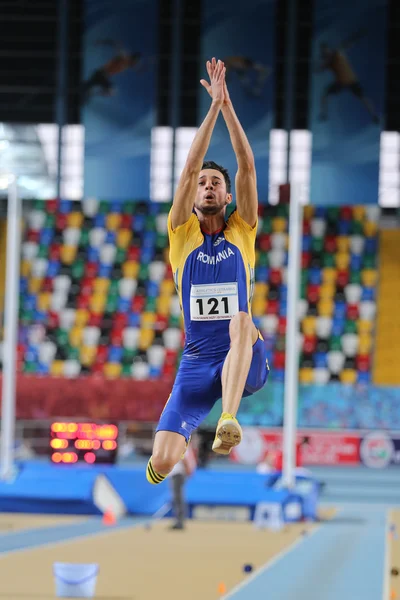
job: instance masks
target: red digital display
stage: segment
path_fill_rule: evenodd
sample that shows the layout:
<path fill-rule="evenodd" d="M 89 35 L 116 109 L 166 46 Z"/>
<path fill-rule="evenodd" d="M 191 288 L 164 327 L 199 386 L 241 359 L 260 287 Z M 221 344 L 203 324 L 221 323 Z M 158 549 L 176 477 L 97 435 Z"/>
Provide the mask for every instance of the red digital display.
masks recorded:
<path fill-rule="evenodd" d="M 50 449 L 52 462 L 59 464 L 73 464 L 79 461 L 83 461 L 89 464 L 109 463 L 113 464 L 116 460 L 118 445 L 118 427 L 114 424 L 105 424 L 81 422 L 55 422 L 51 424 L 50 437 Z"/>

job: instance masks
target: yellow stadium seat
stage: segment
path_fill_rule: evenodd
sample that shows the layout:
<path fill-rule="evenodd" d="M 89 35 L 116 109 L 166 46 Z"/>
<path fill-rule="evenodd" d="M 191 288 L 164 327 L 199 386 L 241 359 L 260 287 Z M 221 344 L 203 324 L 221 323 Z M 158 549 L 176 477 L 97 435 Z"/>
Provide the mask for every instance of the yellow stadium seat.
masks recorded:
<path fill-rule="evenodd" d="M 119 377 L 121 373 L 122 367 L 122 365 L 118 363 L 105 363 L 103 370 L 104 376 L 108 379 L 114 379 Z"/>
<path fill-rule="evenodd" d="M 138 345 L 140 350 L 144 351 L 148 349 L 151 345 L 154 339 L 155 333 L 153 329 L 146 328 L 142 328 L 140 331 L 139 338 L 139 343 Z"/>
<path fill-rule="evenodd" d="M 110 283 L 110 279 L 108 278 L 103 277 L 99 277 L 94 279 L 93 285 L 93 289 L 94 295 L 103 295 L 107 293 L 109 288 Z"/>
<path fill-rule="evenodd" d="M 54 360 L 51 365 L 50 370 L 51 375 L 59 377 L 63 375 L 64 369 L 64 361 L 58 360 Z"/>
<path fill-rule="evenodd" d="M 136 279 L 139 271 L 139 263 L 135 261 L 130 260 L 123 263 L 122 268 L 123 276 L 127 278 Z"/>
<path fill-rule="evenodd" d="M 260 317 L 266 314 L 266 300 L 264 297 L 258 296 L 253 299 L 252 306 L 251 310 L 254 317 Z"/>
<path fill-rule="evenodd" d="M 272 219 L 272 229 L 273 231 L 278 233 L 282 233 L 286 232 L 287 228 L 287 220 L 283 217 L 276 217 Z"/>
<path fill-rule="evenodd" d="M 160 296 L 172 295 L 175 291 L 175 287 L 174 282 L 172 279 L 166 279 L 161 282 L 160 287 Z"/>
<path fill-rule="evenodd" d="M 156 318 L 156 314 L 152 312 L 143 312 L 141 315 L 141 324 L 142 328 L 148 328 L 153 329 Z"/>
<path fill-rule="evenodd" d="M 359 347 L 358 351 L 361 355 L 370 353 L 372 346 L 372 337 L 370 333 L 360 333 L 359 336 Z"/>
<path fill-rule="evenodd" d="M 21 263 L 20 269 L 21 277 L 28 277 L 30 273 L 31 269 L 31 262 L 25 259 L 23 259 Z"/>
<path fill-rule="evenodd" d="M 83 346 L 80 351 L 80 361 L 83 366 L 85 366 L 90 367 L 93 363 L 96 357 L 97 351 L 97 347 L 95 346 Z"/>
<path fill-rule="evenodd" d="M 359 221 L 363 221 L 363 220 L 365 216 L 365 207 L 360 205 L 358 206 L 354 206 L 353 209 L 353 216 L 354 220 Z"/>
<path fill-rule="evenodd" d="M 254 286 L 254 291 L 253 296 L 254 298 L 259 297 L 265 299 L 268 293 L 268 291 L 269 287 L 267 283 L 263 282 L 256 282 Z"/>
<path fill-rule="evenodd" d="M 349 250 L 350 244 L 350 240 L 348 236 L 338 236 L 336 239 L 338 253 L 347 253 Z"/>
<path fill-rule="evenodd" d="M 106 227 L 108 230 L 115 231 L 119 228 L 121 220 L 121 215 L 117 213 L 111 213 L 107 215 L 106 220 Z"/>
<path fill-rule="evenodd" d="M 304 384 L 308 384 L 313 383 L 314 376 L 313 373 L 313 369 L 311 368 L 301 368 L 299 371 L 299 377 L 300 383 Z"/>
<path fill-rule="evenodd" d="M 89 312 L 87 309 L 81 308 L 76 310 L 75 317 L 75 325 L 79 327 L 85 327 L 88 321 L 89 317 Z"/>
<path fill-rule="evenodd" d="M 370 221 L 366 221 L 364 224 L 364 233 L 366 237 L 374 237 L 377 233 L 378 228 L 378 224 Z"/>
<path fill-rule="evenodd" d="M 128 229 L 122 229 L 118 231 L 116 241 L 117 239 L 117 247 L 124 249 L 127 249 L 130 243 L 132 236 L 132 232 Z"/>
<path fill-rule="evenodd" d="M 322 274 L 322 280 L 324 284 L 333 284 L 336 282 L 337 274 L 337 270 L 331 267 L 327 267 L 323 269 Z"/>
<path fill-rule="evenodd" d="M 335 260 L 337 269 L 340 270 L 345 270 L 348 268 L 350 261 L 350 255 L 346 252 L 340 252 L 335 255 Z"/>
<path fill-rule="evenodd" d="M 378 274 L 377 270 L 373 269 L 364 269 L 361 273 L 362 284 L 367 287 L 375 287 L 377 282 Z"/>
<path fill-rule="evenodd" d="M 363 334 L 371 334 L 371 333 L 373 329 L 373 321 L 371 321 L 364 319 L 360 319 L 358 320 L 357 321 L 357 330 L 360 335 Z"/>
<path fill-rule="evenodd" d="M 31 277 L 28 283 L 28 287 L 29 293 L 33 294 L 37 294 L 40 291 L 43 279 L 38 277 Z"/>
<path fill-rule="evenodd" d="M 314 215 L 314 206 L 310 205 L 306 205 L 303 210 L 304 218 L 304 220 L 311 220 Z"/>
<path fill-rule="evenodd" d="M 332 299 L 335 294 L 336 288 L 334 284 L 329 282 L 330 283 L 323 283 L 320 288 L 320 299 L 323 300 L 328 300 Z"/>
<path fill-rule="evenodd" d="M 162 296 L 157 299 L 157 313 L 158 313 L 163 316 L 169 316 L 170 314 L 171 297 L 169 296 Z"/>
<path fill-rule="evenodd" d="M 319 316 L 326 317 L 330 317 L 333 315 L 334 307 L 334 303 L 332 299 L 323 299 L 325 300 L 320 300 L 317 305 L 318 311 Z"/>
<path fill-rule="evenodd" d="M 67 215 L 67 223 L 68 227 L 71 227 L 80 229 L 82 226 L 83 221 L 84 217 L 82 213 L 78 212 L 74 211 L 76 212 L 72 212 Z"/>
<path fill-rule="evenodd" d="M 314 316 L 307 316 L 303 319 L 302 324 L 302 330 L 305 336 L 306 335 L 313 335 L 315 334 L 316 326 L 316 317 Z"/>
<path fill-rule="evenodd" d="M 75 347 L 79 347 L 81 345 L 83 334 L 83 328 L 77 326 L 73 326 L 75 327 L 72 327 L 69 333 L 69 339 L 71 346 Z"/>
<path fill-rule="evenodd" d="M 90 298 L 89 307 L 92 312 L 96 314 L 100 314 L 104 312 L 104 310 L 106 302 L 106 296 L 102 294 L 96 294 Z"/>
<path fill-rule="evenodd" d="M 354 369 L 343 369 L 339 374 L 340 381 L 345 384 L 355 384 L 357 379 L 357 371 Z"/>
<path fill-rule="evenodd" d="M 51 298 L 51 293 L 49 292 L 41 292 L 38 296 L 37 306 L 39 311 L 47 312 L 49 309 Z"/>
<path fill-rule="evenodd" d="M 74 246 L 63 245 L 61 248 L 60 255 L 61 262 L 67 265 L 71 265 L 75 260 L 77 252 L 77 248 L 78 247 Z"/>

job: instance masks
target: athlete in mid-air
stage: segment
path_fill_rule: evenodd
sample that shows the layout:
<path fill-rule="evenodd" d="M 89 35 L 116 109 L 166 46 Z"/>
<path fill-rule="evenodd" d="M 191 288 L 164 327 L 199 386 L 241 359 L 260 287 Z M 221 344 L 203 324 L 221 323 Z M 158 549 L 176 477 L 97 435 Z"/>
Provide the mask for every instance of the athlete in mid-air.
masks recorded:
<path fill-rule="evenodd" d="M 99 40 L 96 45 L 104 45 L 113 47 L 116 53 L 109 61 L 102 66 L 96 69 L 86 81 L 82 84 L 82 93 L 83 97 L 82 102 L 85 103 L 89 98 L 95 92 L 103 96 L 111 96 L 115 94 L 115 88 L 111 80 L 111 78 L 129 69 L 136 69 L 140 63 L 141 57 L 141 53 L 129 53 L 118 43 L 112 40 Z"/>
<path fill-rule="evenodd" d="M 320 63 L 317 69 L 318 72 L 331 71 L 334 77 L 334 81 L 326 86 L 321 98 L 320 119 L 322 122 L 328 118 L 328 100 L 329 96 L 338 94 L 343 91 L 348 90 L 363 103 L 373 122 L 379 124 L 379 117 L 375 111 L 371 100 L 365 94 L 361 84 L 352 67 L 345 53 L 361 36 L 358 34 L 343 42 L 337 49 L 330 48 L 327 43 L 320 43 Z"/>
<path fill-rule="evenodd" d="M 262 94 L 263 87 L 267 79 L 271 72 L 271 69 L 263 64 L 248 57 L 239 55 L 225 57 L 223 61 L 226 68 L 226 77 L 229 82 L 229 74 L 232 72 L 236 73 L 242 86 L 250 95 L 259 96 Z"/>
<path fill-rule="evenodd" d="M 258 206 L 255 163 L 251 148 L 231 103 L 225 80 L 225 67 L 222 61 L 213 60 L 206 65 L 210 81 L 200 80 L 213 99 L 208 114 L 196 134 L 178 185 L 168 220 L 170 247 L 170 259 L 183 313 L 186 338 L 182 358 L 173 388 L 162 414 L 156 431 L 152 456 L 149 461 L 146 473 L 149 482 L 155 484 L 161 483 L 181 458 L 193 432 L 207 415 L 217 400 L 222 397 L 222 414 L 217 427 L 213 448 L 216 453 L 226 455 L 241 441 L 242 433 L 236 416 L 242 397 L 250 395 L 264 386 L 269 372 L 264 341 L 252 321 L 250 306 L 254 279 L 255 251 Z M 230 178 L 226 169 L 211 161 L 204 161 L 214 127 L 221 111 L 229 131 L 238 166 L 236 177 L 236 208 L 226 221 L 226 209 L 232 201 Z"/>

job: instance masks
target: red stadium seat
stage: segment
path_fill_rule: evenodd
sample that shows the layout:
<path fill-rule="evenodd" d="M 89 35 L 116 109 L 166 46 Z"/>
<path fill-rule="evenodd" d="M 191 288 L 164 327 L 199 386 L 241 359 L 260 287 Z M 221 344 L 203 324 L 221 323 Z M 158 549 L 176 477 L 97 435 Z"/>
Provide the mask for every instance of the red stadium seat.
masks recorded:
<path fill-rule="evenodd" d="M 121 329 L 113 329 L 110 336 L 110 341 L 111 345 L 116 346 L 122 346 L 123 340 L 123 330 Z"/>
<path fill-rule="evenodd" d="M 49 311 L 47 315 L 47 319 L 48 327 L 51 329 L 56 329 L 58 326 L 59 328 L 59 315 L 56 313 L 52 311 Z"/>
<path fill-rule="evenodd" d="M 132 215 L 124 214 L 121 217 L 120 229 L 129 229 L 129 231 L 132 227 L 133 218 Z"/>
<path fill-rule="evenodd" d="M 284 316 L 280 316 L 278 320 L 278 322 L 277 333 L 280 335 L 284 335 L 286 332 L 287 318 Z"/>
<path fill-rule="evenodd" d="M 30 242 L 39 243 L 40 235 L 40 231 L 28 230 L 27 234 L 26 235 L 26 240 Z"/>
<path fill-rule="evenodd" d="M 347 221 L 352 220 L 353 216 L 353 212 L 351 207 L 347 206 L 344 206 L 340 208 L 340 219 L 343 220 Z"/>
<path fill-rule="evenodd" d="M 138 261 L 140 257 L 140 254 L 141 252 L 139 247 L 132 246 L 128 249 L 126 259 L 128 261 Z"/>
<path fill-rule="evenodd" d="M 371 360 L 369 355 L 361 355 L 361 354 L 356 357 L 356 364 L 357 370 L 363 372 L 367 372 L 370 370 L 371 366 Z"/>
<path fill-rule="evenodd" d="M 146 302 L 146 298 L 142 296 L 136 296 L 132 299 L 131 306 L 132 312 L 137 313 L 143 313 Z"/>
<path fill-rule="evenodd" d="M 91 312 L 90 313 L 88 321 L 88 326 L 97 327 L 101 327 L 103 316 L 100 314 L 98 314 Z"/>
<path fill-rule="evenodd" d="M 273 358 L 273 368 L 278 369 L 284 369 L 285 367 L 285 352 L 281 351 L 276 351 Z"/>
<path fill-rule="evenodd" d="M 59 203 L 58 200 L 59 199 L 50 199 L 52 200 L 47 200 L 46 205 L 46 212 L 49 214 L 54 214 L 57 212 Z"/>
<path fill-rule="evenodd" d="M 94 262 L 86 262 L 85 265 L 84 273 L 85 277 L 87 277 L 91 279 L 94 279 L 97 275 L 99 267 L 99 264 Z"/>
<path fill-rule="evenodd" d="M 268 234 L 261 234 L 259 238 L 259 248 L 264 252 L 268 252 L 271 248 L 271 242 L 270 235 Z"/>
<path fill-rule="evenodd" d="M 269 315 L 277 315 L 279 311 L 279 301 L 277 300 L 269 300 L 267 306 L 267 308 L 266 313 Z"/>
<path fill-rule="evenodd" d="M 348 304 L 346 313 L 347 319 L 353 320 L 357 320 L 359 317 L 359 306 L 356 304 Z"/>
<path fill-rule="evenodd" d="M 311 354 L 315 352 L 317 344 L 317 340 L 318 341 L 316 336 L 309 336 L 305 335 L 303 341 L 303 349 L 304 353 L 309 354 Z"/>
<path fill-rule="evenodd" d="M 311 252 L 302 252 L 301 263 L 301 267 L 302 269 L 307 268 L 310 266 L 311 260 Z"/>
<path fill-rule="evenodd" d="M 68 215 L 63 213 L 58 213 L 56 217 L 56 222 L 55 224 L 56 230 L 63 231 L 67 226 L 67 219 Z"/>
<path fill-rule="evenodd" d="M 309 235 L 311 232 L 311 223 L 312 222 L 304 220 L 306 221 L 303 221 L 303 234 L 305 235 Z"/>
<path fill-rule="evenodd" d="M 337 277 L 336 281 L 338 286 L 343 288 L 348 284 L 349 280 L 349 272 L 345 270 L 341 270 L 337 272 Z"/>
<path fill-rule="evenodd" d="M 52 260 L 59 260 L 60 258 L 61 249 L 61 245 L 56 243 L 52 243 L 49 249 L 49 259 Z"/>
<path fill-rule="evenodd" d="M 320 286 L 315 284 L 309 284 L 307 287 L 307 300 L 311 303 L 315 304 L 319 300 L 320 290 Z"/>
<path fill-rule="evenodd" d="M 168 317 L 164 315 L 157 314 L 156 316 L 156 320 L 154 326 L 155 331 L 162 332 L 168 327 Z"/>
<path fill-rule="evenodd" d="M 282 274 L 280 269 L 273 269 L 273 267 L 270 271 L 269 277 L 269 281 L 272 285 L 279 286 L 281 285 L 282 281 Z"/>
<path fill-rule="evenodd" d="M 52 292 L 53 290 L 53 279 L 49 277 L 47 277 L 43 280 L 42 284 L 42 288 L 41 288 L 43 292 Z"/>
<path fill-rule="evenodd" d="M 337 249 L 337 245 L 336 236 L 332 235 L 328 235 L 325 239 L 324 246 L 324 250 L 329 253 L 335 253 Z"/>
<path fill-rule="evenodd" d="M 87 309 L 89 305 L 90 300 L 90 296 L 89 295 L 85 296 L 83 295 L 79 295 L 79 296 L 77 299 L 77 308 L 80 309 Z"/>
<path fill-rule="evenodd" d="M 115 313 L 113 320 L 114 328 L 117 329 L 122 329 L 126 327 L 128 323 L 128 319 L 129 317 L 127 313 Z"/>

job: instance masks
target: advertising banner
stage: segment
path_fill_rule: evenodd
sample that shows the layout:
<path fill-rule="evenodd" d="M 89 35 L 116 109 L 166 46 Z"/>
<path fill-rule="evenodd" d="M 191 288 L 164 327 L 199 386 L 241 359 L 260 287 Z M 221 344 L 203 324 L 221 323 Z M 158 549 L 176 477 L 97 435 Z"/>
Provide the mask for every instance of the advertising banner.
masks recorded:
<path fill-rule="evenodd" d="M 84 67 L 81 93 L 82 105 L 82 120 L 85 127 L 85 181 L 84 192 L 86 196 L 94 196 L 102 199 L 125 200 L 134 199 L 147 200 L 150 193 L 150 164 L 151 130 L 155 123 L 156 74 L 158 0 L 85 0 Z"/>
<path fill-rule="evenodd" d="M 248 0 L 244 3 L 237 0 L 203 0 L 202 52 L 202 65 L 201 78 L 207 77 L 205 62 L 213 57 L 224 61 L 227 69 L 227 81 L 230 95 L 236 111 L 248 137 L 256 159 L 257 179 L 260 202 L 266 202 L 268 197 L 268 170 L 269 136 L 270 130 L 273 126 L 273 103 L 275 78 L 274 74 L 275 20 L 276 0 Z M 220 117 L 215 128 L 207 158 L 220 164 L 228 169 L 233 181 L 236 170 L 236 163 L 227 129 L 222 117 Z M 202 121 L 209 107 L 210 99 L 204 88 L 199 88 L 201 96 L 199 122 Z"/>
<path fill-rule="evenodd" d="M 321 205 L 378 203 L 378 190 L 380 136 L 383 126 L 383 114 L 385 94 L 385 68 L 387 13 L 387 0 L 354 0 L 350 2 L 343 0 L 316 0 L 314 4 L 314 26 L 312 60 L 310 126 L 313 137 L 311 203 Z"/>

